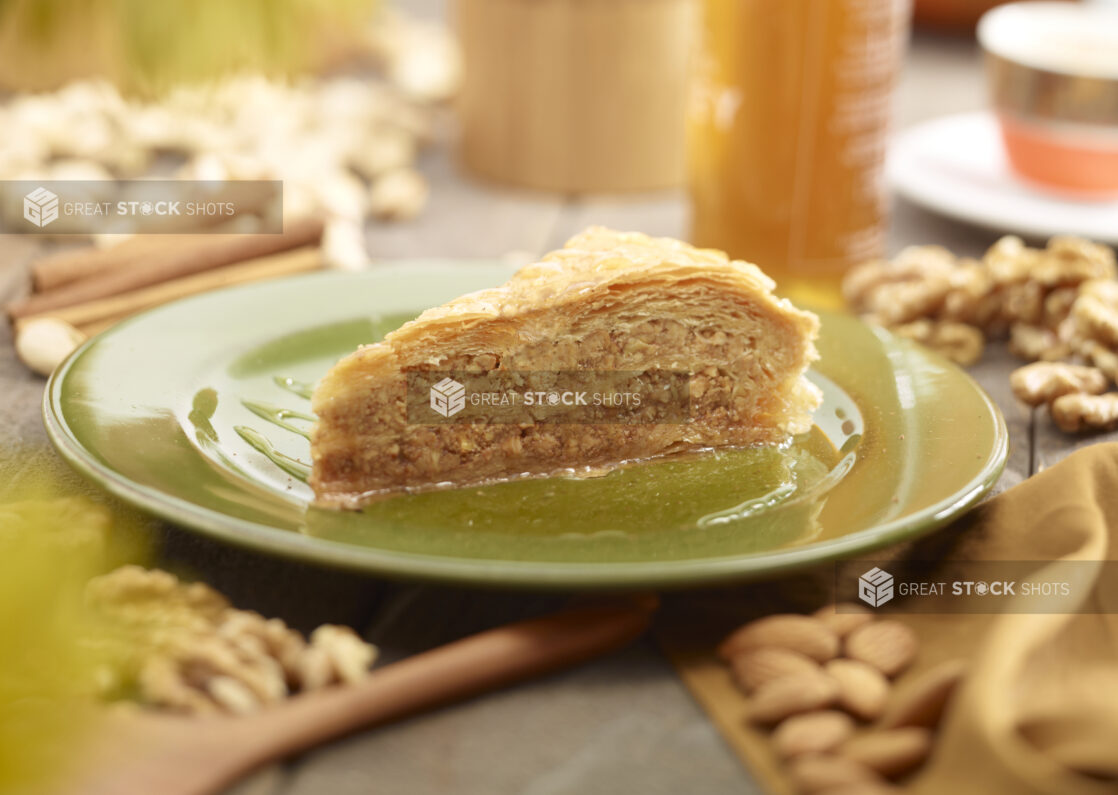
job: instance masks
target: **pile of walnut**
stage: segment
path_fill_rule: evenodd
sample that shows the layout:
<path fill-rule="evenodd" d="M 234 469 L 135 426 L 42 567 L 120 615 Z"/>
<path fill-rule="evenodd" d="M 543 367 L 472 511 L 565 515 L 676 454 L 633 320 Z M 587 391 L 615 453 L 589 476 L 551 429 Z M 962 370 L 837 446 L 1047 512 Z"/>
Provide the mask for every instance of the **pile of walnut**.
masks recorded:
<path fill-rule="evenodd" d="M 748 695 L 747 720 L 772 729 L 771 742 L 799 793 L 877 793 L 900 792 L 887 782 L 906 776 L 924 763 L 933 746 L 932 734 L 965 670 L 962 661 L 948 661 L 928 669 L 895 689 L 891 681 L 911 665 L 918 654 L 918 640 L 910 628 L 894 620 L 879 620 L 858 604 L 829 605 L 812 615 L 781 614 L 758 619 L 736 630 L 720 645 L 719 654 L 730 665 L 735 682 Z"/>
<path fill-rule="evenodd" d="M 957 258 L 941 246 L 908 247 L 891 261 L 873 261 L 853 269 L 844 280 L 843 291 L 848 304 L 867 319 L 935 349 L 963 366 L 977 362 L 987 339 L 1008 338 L 1011 352 L 1035 364 L 1017 370 L 1010 380 L 1015 395 L 1030 406 L 1048 405 L 1054 422 L 1064 431 L 1110 430 L 1118 426 L 1118 393 L 1107 391 L 1118 379 L 1118 288 L 1114 251 L 1109 247 L 1073 237 L 1053 237 L 1044 249 L 1029 248 L 1018 238 L 1007 235 L 994 244 L 980 260 Z"/>
<path fill-rule="evenodd" d="M 103 689 L 107 695 L 133 692 L 143 704 L 191 714 L 248 714 L 295 694 L 364 678 L 376 656 L 376 650 L 346 627 L 320 625 L 308 640 L 278 619 L 266 619 L 256 613 L 234 609 L 222 595 L 202 583 L 183 583 L 168 572 L 125 566 L 88 582 L 86 598 L 95 615 L 104 620 L 112 640 L 112 667 L 106 671 Z"/>

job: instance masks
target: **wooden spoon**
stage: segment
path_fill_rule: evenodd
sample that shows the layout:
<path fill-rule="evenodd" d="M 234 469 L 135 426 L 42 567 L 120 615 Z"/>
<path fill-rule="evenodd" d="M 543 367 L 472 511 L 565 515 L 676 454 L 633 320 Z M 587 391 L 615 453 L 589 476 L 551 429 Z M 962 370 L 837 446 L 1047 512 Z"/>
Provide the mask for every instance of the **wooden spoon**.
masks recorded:
<path fill-rule="evenodd" d="M 377 725 L 591 659 L 629 644 L 647 629 L 654 606 L 649 603 L 615 603 L 573 609 L 483 632 L 376 670 L 362 682 L 301 695 L 251 716 L 190 718 L 137 710 L 111 711 L 91 726 L 93 737 L 57 792 L 91 795 L 210 795 L 220 792 L 253 769 L 360 728 Z"/>

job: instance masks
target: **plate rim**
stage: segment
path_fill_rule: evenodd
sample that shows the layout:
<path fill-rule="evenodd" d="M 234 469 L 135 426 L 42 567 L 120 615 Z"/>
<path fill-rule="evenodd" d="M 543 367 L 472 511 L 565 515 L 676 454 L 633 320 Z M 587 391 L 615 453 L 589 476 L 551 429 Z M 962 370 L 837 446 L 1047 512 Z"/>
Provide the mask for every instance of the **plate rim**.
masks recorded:
<path fill-rule="evenodd" d="M 102 337 L 100 333 L 81 344 L 52 374 L 43 392 L 42 411 L 47 438 L 71 467 L 102 489 L 141 511 L 219 541 L 263 553 L 391 579 L 532 590 L 674 588 L 699 587 L 773 576 L 875 550 L 903 540 L 912 540 L 938 529 L 979 502 L 998 482 L 1008 459 L 1008 430 L 1002 411 L 970 374 L 937 354 L 883 330 L 872 329 L 882 340 L 908 347 L 936 363 L 957 371 L 977 393 L 994 423 L 994 443 L 980 470 L 961 489 L 918 512 L 841 536 L 799 546 L 748 554 L 671 561 L 587 562 L 501 560 L 441 556 L 367 547 L 285 531 L 268 525 L 231 516 L 135 482 L 102 463 L 72 434 L 60 406 L 62 385 L 73 364 Z M 109 334 L 174 304 L 203 299 L 217 292 L 251 290 L 255 285 L 240 285 L 184 299 L 142 312 L 108 330 Z M 386 274 L 397 268 L 445 268 L 449 259 L 422 259 L 379 265 L 373 273 Z M 325 272 L 283 278 L 272 282 L 321 278 Z M 495 265 L 499 260 L 474 259 L 455 261 Z"/>
<path fill-rule="evenodd" d="M 895 154 L 903 146 L 912 147 L 911 139 L 928 132 L 929 127 L 954 123 L 982 121 L 996 127 L 996 115 L 988 108 L 947 114 L 926 119 L 897 131 L 890 143 L 886 164 L 886 175 L 891 188 L 901 197 L 913 204 L 935 214 L 963 223 L 970 227 L 1003 235 L 1011 233 L 1034 239 L 1045 238 L 1068 233 L 1065 227 L 1045 221 L 1034 224 L 1024 224 L 1013 221 L 1010 213 L 1003 218 L 988 215 L 975 215 L 969 205 L 965 211 L 958 203 L 942 198 L 938 192 L 920 187 L 911 180 L 900 175 L 911 171 L 898 165 L 902 155 Z M 1053 202 L 1074 204 L 1078 199 L 1070 196 L 1063 199 L 1055 192 L 1047 193 L 1034 186 L 1039 198 Z M 1074 233 L 1114 244 L 1118 243 L 1118 231 L 1102 239 L 1095 233 L 1088 233 L 1081 229 Z M 912 159 L 911 151 L 903 155 L 907 161 Z M 1108 202 L 1118 208 L 1118 198 Z M 1016 177 L 1026 187 L 1030 187 L 1028 182 Z M 1089 199 L 1081 199 L 1088 204 L 1095 204 Z"/>

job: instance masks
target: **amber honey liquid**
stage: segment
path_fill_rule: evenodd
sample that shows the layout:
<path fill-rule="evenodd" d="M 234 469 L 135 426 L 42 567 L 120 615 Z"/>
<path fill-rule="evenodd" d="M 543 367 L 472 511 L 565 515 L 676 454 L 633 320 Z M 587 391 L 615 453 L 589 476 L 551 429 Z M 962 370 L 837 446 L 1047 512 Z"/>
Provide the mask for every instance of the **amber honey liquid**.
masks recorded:
<path fill-rule="evenodd" d="M 892 91 L 900 63 L 908 22 L 908 0 L 703 0 L 702 42 L 695 67 L 688 113 L 688 159 L 693 210 L 691 238 L 696 245 L 726 250 L 731 256 L 755 262 L 777 281 L 780 293 L 819 306 L 840 306 L 839 287 L 843 273 L 852 265 L 883 255 L 887 206 L 882 175 Z"/>

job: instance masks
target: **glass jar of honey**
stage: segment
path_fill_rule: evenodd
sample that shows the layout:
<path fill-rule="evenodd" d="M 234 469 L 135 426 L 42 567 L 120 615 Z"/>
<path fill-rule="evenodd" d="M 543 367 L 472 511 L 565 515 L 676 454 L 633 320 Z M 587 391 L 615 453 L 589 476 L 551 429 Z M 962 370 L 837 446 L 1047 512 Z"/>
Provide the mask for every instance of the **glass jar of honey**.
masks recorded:
<path fill-rule="evenodd" d="M 884 253 L 887 205 L 883 176 L 885 147 L 893 90 L 907 38 L 910 0 L 702 0 L 701 41 L 693 72 L 688 109 L 688 162 L 692 209 L 692 243 L 725 250 L 732 256 L 756 263 L 777 281 L 780 293 L 816 306 L 840 305 L 839 284 L 846 268 Z"/>

